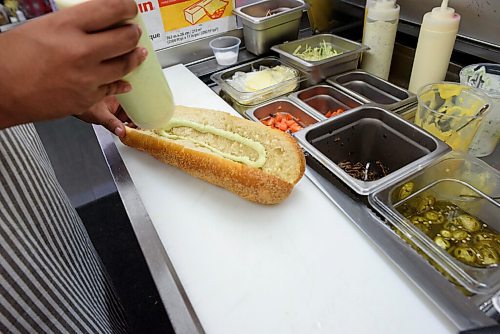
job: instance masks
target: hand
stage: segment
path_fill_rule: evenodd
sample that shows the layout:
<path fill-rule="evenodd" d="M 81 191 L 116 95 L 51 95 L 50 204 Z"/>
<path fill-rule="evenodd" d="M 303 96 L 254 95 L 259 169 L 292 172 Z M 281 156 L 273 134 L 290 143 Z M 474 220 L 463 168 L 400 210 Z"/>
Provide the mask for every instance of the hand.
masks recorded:
<path fill-rule="evenodd" d="M 91 107 L 88 111 L 76 116 L 78 118 L 86 122 L 101 125 L 119 137 L 123 138 L 126 134 L 123 122 L 131 122 L 130 120 L 114 96 L 108 96 Z"/>
<path fill-rule="evenodd" d="M 138 25 L 121 23 L 136 16 L 137 10 L 134 0 L 92 0 L 67 9 L 41 17 L 0 35 L 0 128 L 28 122 L 81 114 L 106 96 L 125 92 L 131 89 L 130 85 L 120 80 L 129 72 L 139 65 L 147 55 L 146 49 L 137 46 L 141 32 Z"/>

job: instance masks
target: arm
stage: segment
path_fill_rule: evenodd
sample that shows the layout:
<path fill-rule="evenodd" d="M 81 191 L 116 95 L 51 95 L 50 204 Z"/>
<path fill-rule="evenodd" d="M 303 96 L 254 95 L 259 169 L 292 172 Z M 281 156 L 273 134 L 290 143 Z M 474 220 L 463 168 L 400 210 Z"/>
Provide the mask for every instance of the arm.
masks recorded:
<path fill-rule="evenodd" d="M 145 58 L 147 54 L 146 50 L 136 46 L 142 31 L 134 24 L 122 25 L 117 24 L 136 16 L 137 10 L 134 0 L 92 0 L 82 4 L 36 19 L 0 36 L 0 129 L 24 123 L 86 113 L 106 96 L 122 93 L 131 89 L 129 84 L 121 80 L 123 76 L 139 65 Z"/>

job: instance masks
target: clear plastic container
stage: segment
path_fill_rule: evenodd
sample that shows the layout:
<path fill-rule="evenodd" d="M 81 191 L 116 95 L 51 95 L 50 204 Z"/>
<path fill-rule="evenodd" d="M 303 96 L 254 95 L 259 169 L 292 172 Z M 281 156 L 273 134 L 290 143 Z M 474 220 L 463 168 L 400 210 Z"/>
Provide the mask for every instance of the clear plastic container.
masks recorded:
<path fill-rule="evenodd" d="M 481 64 L 475 64 L 464 67 L 460 72 L 460 82 L 467 85 L 478 88 L 490 98 L 492 104 L 489 113 L 484 119 L 475 136 L 468 152 L 477 157 L 483 157 L 492 153 L 495 149 L 500 137 L 500 64 L 493 64 L 483 63 Z"/>
<path fill-rule="evenodd" d="M 212 49 L 217 62 L 219 65 L 224 66 L 235 64 L 237 61 L 239 52 L 239 48 L 241 41 L 239 38 L 231 36 L 223 36 L 211 40 L 209 44 Z"/>
<path fill-rule="evenodd" d="M 245 110 L 252 108 L 259 104 L 289 93 L 299 89 L 301 83 L 307 80 L 308 76 L 302 72 L 282 62 L 278 59 L 274 57 L 265 57 L 252 62 L 225 70 L 212 75 L 211 79 L 220 86 L 222 96 L 241 113 L 244 114 Z M 293 74 L 288 79 L 277 82 L 269 78 L 260 78 L 256 77 L 252 79 L 251 89 L 242 89 L 233 85 L 232 81 L 235 75 L 254 73 L 266 69 L 272 69 L 278 66 L 287 67 Z M 264 84 L 269 81 L 269 85 Z"/>
<path fill-rule="evenodd" d="M 420 89 L 417 95 L 418 104 L 414 123 L 445 142 L 455 150 L 460 151 L 467 151 L 483 119 L 489 113 L 490 108 L 484 112 L 480 112 L 485 105 L 491 106 L 490 100 L 477 89 L 469 86 L 448 82 L 442 82 L 425 86 Z"/>
<path fill-rule="evenodd" d="M 423 225 L 428 217 L 424 214 L 419 214 L 425 218 L 422 223 L 413 216 L 407 218 L 402 214 L 413 202 L 422 205 L 430 205 L 429 210 L 437 210 L 444 205 L 444 201 L 448 203 L 448 207 L 456 206 L 468 214 L 477 218 L 497 233 L 500 232 L 500 204 L 498 200 L 500 193 L 500 172 L 482 161 L 469 155 L 456 152 L 451 152 L 432 165 L 404 179 L 378 190 L 369 197 L 370 204 L 378 211 L 409 241 L 415 245 L 428 256 L 452 278 L 469 291 L 478 294 L 488 294 L 496 291 L 500 286 L 500 271 L 498 265 L 480 266 L 476 264 L 464 263 L 457 258 L 456 245 L 443 245 L 443 242 L 458 242 L 459 239 L 443 241 L 443 237 L 449 238 L 442 229 L 434 240 L 427 235 L 432 232 L 433 224 Z M 460 239 L 463 244 L 482 241 L 477 230 L 470 229 L 470 235 Z M 451 221 L 460 222 L 459 216 L 445 215 L 443 223 Z M 434 203 L 429 199 L 431 195 L 435 199 Z M 496 256 L 500 256 L 499 252 L 495 252 Z"/>

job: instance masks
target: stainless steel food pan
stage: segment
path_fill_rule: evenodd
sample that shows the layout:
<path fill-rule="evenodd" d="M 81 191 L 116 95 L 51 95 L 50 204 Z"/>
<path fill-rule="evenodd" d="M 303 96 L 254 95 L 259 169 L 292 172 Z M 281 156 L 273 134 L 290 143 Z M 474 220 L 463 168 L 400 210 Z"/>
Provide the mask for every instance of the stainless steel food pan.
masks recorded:
<path fill-rule="evenodd" d="M 390 182 L 406 177 L 410 173 L 419 170 L 450 150 L 450 147 L 418 127 L 381 108 L 369 106 L 362 106 L 346 112 L 334 118 L 313 125 L 294 134 L 301 145 L 316 159 L 357 193 L 363 195 L 368 195 Z M 387 175 L 373 181 L 364 181 L 351 176 L 337 165 L 348 160 L 353 163 L 359 162 L 364 165 L 371 163 L 370 169 L 379 161 L 388 169 Z"/>
<path fill-rule="evenodd" d="M 359 106 L 363 103 L 351 97 L 339 89 L 326 85 L 317 85 L 305 89 L 298 92 L 292 93 L 289 97 L 300 104 L 304 104 L 311 108 L 316 112 L 320 114 L 321 119 L 326 119 L 325 115 L 328 111 L 340 109 L 348 110 Z"/>
<path fill-rule="evenodd" d="M 248 51 L 257 55 L 263 54 L 269 51 L 271 46 L 281 43 L 288 40 L 293 40 L 297 39 L 303 10 L 306 6 L 303 2 L 295 0 L 265 0 L 259 2 L 237 8 L 233 11 L 235 15 L 241 18 L 243 26 L 243 32 L 245 44 Z"/>
<path fill-rule="evenodd" d="M 320 119 L 312 115 L 307 111 L 297 104 L 290 100 L 285 98 L 281 98 L 279 99 L 273 100 L 246 111 L 246 115 L 251 119 L 258 122 L 271 116 L 277 112 L 282 112 L 287 113 L 291 115 L 297 120 L 298 120 L 299 124 L 305 128 L 309 126 L 318 122 Z"/>
<path fill-rule="evenodd" d="M 356 42 L 331 34 L 319 34 L 302 39 L 273 46 L 271 49 L 279 54 L 280 58 L 298 68 L 311 74 L 312 81 L 316 83 L 336 74 L 357 69 L 359 59 L 363 51 L 367 50 L 368 47 Z M 334 49 L 340 52 L 340 54 L 318 61 L 308 61 L 300 58 L 292 53 L 300 46 L 303 48 L 309 46 L 313 48 L 318 46 L 322 43 L 326 43 L 332 45 Z"/>
<path fill-rule="evenodd" d="M 412 93 L 389 82 L 364 71 L 357 70 L 338 75 L 327 79 L 327 82 L 342 89 L 350 95 L 366 103 L 370 103 L 391 110 L 399 109 L 404 106 L 416 103 L 416 96 Z"/>

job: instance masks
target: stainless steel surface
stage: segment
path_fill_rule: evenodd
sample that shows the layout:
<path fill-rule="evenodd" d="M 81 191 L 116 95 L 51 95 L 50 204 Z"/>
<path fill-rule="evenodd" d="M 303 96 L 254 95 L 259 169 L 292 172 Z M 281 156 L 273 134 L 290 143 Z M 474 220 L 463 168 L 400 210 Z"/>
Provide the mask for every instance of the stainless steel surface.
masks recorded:
<path fill-rule="evenodd" d="M 337 76 L 327 79 L 327 82 L 341 89 L 345 92 L 361 101 L 379 106 L 391 110 L 398 109 L 416 102 L 416 96 L 412 93 L 378 77 L 360 70 L 350 72 L 341 74 Z"/>
<path fill-rule="evenodd" d="M 312 157 L 308 156 L 307 161 L 306 176 L 334 203 L 348 216 L 349 220 L 359 228 L 418 288 L 422 290 L 435 305 L 461 330 L 493 325 L 497 323 L 479 310 L 478 305 L 458 291 L 452 284 L 396 234 L 367 206 L 363 200 L 349 191 L 342 182 L 335 177 Z"/>
<path fill-rule="evenodd" d="M 243 33 L 246 46 L 248 51 L 258 55 L 268 52 L 271 46 L 289 40 L 294 40 L 298 37 L 302 12 L 305 6 L 303 2 L 295 0 L 264 0 L 259 2 L 234 9 L 234 14 L 241 19 L 243 26 Z"/>
<path fill-rule="evenodd" d="M 369 48 L 356 42 L 337 36 L 330 34 L 320 34 L 294 41 L 273 46 L 271 49 L 279 54 L 280 58 L 298 68 L 306 72 L 310 73 L 313 82 L 317 83 L 330 76 L 352 70 L 357 68 L 359 59 L 363 51 Z M 338 55 L 334 56 L 318 61 L 306 61 L 294 55 L 293 54 L 297 47 L 305 48 L 306 46 L 315 47 L 319 46 L 323 42 L 330 44 L 338 51 L 342 52 Z"/>
<path fill-rule="evenodd" d="M 340 109 L 348 110 L 360 106 L 362 103 L 346 94 L 340 90 L 328 85 L 317 85 L 305 89 L 298 92 L 292 93 L 289 97 L 300 104 L 304 104 L 318 112 L 323 118 L 328 111 Z"/>
<path fill-rule="evenodd" d="M 258 122 L 262 120 L 270 117 L 277 112 L 287 113 L 293 116 L 299 123 L 304 128 L 309 126 L 318 122 L 319 118 L 312 115 L 292 101 L 285 98 L 281 98 L 268 102 L 257 107 L 246 111 L 247 116 L 251 119 Z"/>
<path fill-rule="evenodd" d="M 316 159 L 357 193 L 363 195 L 372 193 L 387 184 L 406 177 L 410 173 L 423 168 L 445 153 L 449 151 L 450 147 L 421 129 L 386 110 L 370 106 L 362 106 L 346 112 L 334 118 L 318 123 L 296 133 L 295 136 L 301 145 Z M 370 162 L 373 166 L 376 161 L 380 161 L 390 170 L 387 175 L 373 181 L 366 181 L 354 178 L 337 165 L 343 161 L 360 162 L 364 164 Z M 398 147 L 398 154 L 394 154 L 394 148 Z M 371 167 L 376 169 L 376 165 Z"/>
<path fill-rule="evenodd" d="M 143 254 L 174 329 L 177 334 L 183 334 L 204 333 L 202 326 L 179 279 L 167 253 L 158 236 L 150 218 L 147 213 L 113 141 L 113 137 L 107 130 L 100 126 L 94 126 L 94 130 L 111 172 Z"/>

